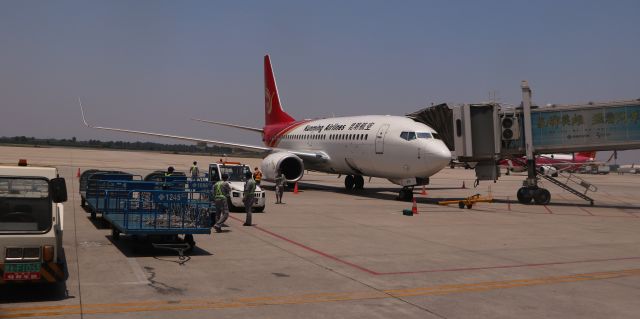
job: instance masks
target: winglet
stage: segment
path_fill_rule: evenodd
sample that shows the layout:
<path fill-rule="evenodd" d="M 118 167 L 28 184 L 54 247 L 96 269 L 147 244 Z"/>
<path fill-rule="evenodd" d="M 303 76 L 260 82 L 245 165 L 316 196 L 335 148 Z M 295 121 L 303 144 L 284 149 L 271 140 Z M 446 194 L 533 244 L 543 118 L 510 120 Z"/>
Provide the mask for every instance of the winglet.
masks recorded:
<path fill-rule="evenodd" d="M 78 99 L 79 105 L 81 109 L 82 119 L 85 126 L 90 128 L 93 127 L 89 125 L 86 120 L 85 116 L 84 111 L 80 97 L 78 97 Z"/>

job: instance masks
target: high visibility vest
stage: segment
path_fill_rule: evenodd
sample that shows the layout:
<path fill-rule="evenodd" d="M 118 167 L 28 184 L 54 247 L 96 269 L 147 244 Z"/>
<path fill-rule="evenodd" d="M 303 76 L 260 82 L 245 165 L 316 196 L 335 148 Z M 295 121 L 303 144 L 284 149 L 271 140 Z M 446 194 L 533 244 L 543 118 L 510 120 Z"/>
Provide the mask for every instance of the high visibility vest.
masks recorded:
<path fill-rule="evenodd" d="M 255 193 L 256 188 L 256 184 L 255 182 L 251 183 L 251 181 L 247 181 L 247 183 L 250 183 L 250 189 L 246 192 L 245 196 L 252 195 Z"/>
<path fill-rule="evenodd" d="M 222 199 L 226 198 L 226 197 L 222 190 L 222 187 L 224 183 L 223 181 L 219 181 L 214 184 L 214 193 L 215 199 Z"/>
<path fill-rule="evenodd" d="M 193 165 L 190 170 L 192 176 L 196 176 L 199 175 L 199 170 L 197 166 Z"/>
<path fill-rule="evenodd" d="M 256 182 L 259 182 L 261 180 L 262 174 L 260 171 L 254 173 L 254 178 Z"/>

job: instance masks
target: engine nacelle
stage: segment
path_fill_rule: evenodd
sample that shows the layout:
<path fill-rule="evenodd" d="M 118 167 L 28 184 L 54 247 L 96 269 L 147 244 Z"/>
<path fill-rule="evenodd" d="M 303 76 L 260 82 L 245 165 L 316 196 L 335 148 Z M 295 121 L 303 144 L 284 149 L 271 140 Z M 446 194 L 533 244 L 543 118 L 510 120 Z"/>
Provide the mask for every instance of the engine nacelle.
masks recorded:
<path fill-rule="evenodd" d="M 558 175 L 558 171 L 555 167 L 546 165 L 540 167 L 539 170 L 541 173 L 547 176 L 557 177 Z"/>
<path fill-rule="evenodd" d="M 263 173 L 263 179 L 269 181 L 274 181 L 279 169 L 285 176 L 287 182 L 295 182 L 301 179 L 304 173 L 304 165 L 302 159 L 294 154 L 286 152 L 276 152 L 278 153 L 273 153 L 264 158 L 261 164 L 261 169 Z"/>

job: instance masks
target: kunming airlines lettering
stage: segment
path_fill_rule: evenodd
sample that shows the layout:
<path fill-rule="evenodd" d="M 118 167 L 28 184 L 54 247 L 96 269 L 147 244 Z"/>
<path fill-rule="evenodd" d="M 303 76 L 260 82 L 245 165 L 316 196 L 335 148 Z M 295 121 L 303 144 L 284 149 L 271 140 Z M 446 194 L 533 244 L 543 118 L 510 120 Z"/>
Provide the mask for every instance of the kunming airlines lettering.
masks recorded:
<path fill-rule="evenodd" d="M 309 125 L 305 126 L 304 131 L 307 131 L 320 133 L 324 130 L 325 131 L 344 131 L 347 125 L 336 123 L 333 124 L 330 124 L 325 127 L 324 125 Z M 373 122 L 356 122 L 349 125 L 348 130 L 370 130 L 375 123 Z"/>

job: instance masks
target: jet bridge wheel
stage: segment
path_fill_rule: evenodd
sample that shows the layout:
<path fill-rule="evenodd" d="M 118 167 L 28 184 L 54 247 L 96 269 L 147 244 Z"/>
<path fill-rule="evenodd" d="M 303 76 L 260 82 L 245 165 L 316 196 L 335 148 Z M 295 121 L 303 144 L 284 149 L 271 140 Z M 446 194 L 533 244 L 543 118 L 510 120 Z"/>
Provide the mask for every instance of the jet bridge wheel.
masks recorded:
<path fill-rule="evenodd" d="M 399 191 L 398 200 L 403 201 L 408 201 L 406 202 L 412 201 L 413 197 L 413 188 L 409 187 L 404 187 Z"/>

